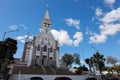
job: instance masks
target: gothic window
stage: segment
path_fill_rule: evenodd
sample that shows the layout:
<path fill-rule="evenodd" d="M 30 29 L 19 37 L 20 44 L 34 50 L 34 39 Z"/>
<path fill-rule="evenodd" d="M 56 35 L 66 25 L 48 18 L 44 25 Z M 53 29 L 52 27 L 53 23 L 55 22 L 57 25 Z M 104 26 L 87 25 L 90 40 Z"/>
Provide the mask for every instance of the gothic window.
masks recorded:
<path fill-rule="evenodd" d="M 40 51 L 40 43 L 37 48 L 37 51 Z"/>
<path fill-rule="evenodd" d="M 45 45 L 43 49 L 43 51 L 47 51 L 47 46 Z"/>
<path fill-rule="evenodd" d="M 53 48 L 52 50 L 52 46 L 50 49 L 50 52 L 52 52 Z"/>

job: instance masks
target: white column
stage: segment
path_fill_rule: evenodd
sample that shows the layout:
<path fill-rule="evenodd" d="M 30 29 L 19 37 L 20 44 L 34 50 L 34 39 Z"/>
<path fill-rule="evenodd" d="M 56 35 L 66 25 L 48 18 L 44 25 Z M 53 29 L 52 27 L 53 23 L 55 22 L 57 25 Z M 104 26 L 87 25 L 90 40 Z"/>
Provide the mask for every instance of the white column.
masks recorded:
<path fill-rule="evenodd" d="M 30 53 L 27 65 L 28 68 L 31 64 L 32 60 L 32 58 L 33 46 L 30 48 Z"/>
<path fill-rule="evenodd" d="M 58 51 L 56 51 L 56 57 L 55 55 L 56 59 L 56 65 L 59 69 L 60 65 L 59 62 L 59 58 Z"/>

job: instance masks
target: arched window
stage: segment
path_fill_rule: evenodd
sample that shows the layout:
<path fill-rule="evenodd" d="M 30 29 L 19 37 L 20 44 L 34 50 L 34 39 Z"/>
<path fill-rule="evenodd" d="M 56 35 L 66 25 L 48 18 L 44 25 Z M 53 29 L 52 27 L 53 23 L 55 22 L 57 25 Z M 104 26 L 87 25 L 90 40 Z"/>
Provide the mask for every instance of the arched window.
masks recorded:
<path fill-rule="evenodd" d="M 43 51 L 47 51 L 47 46 L 45 45 L 43 49 Z"/>
<path fill-rule="evenodd" d="M 40 51 L 40 43 L 37 47 L 37 51 Z"/>

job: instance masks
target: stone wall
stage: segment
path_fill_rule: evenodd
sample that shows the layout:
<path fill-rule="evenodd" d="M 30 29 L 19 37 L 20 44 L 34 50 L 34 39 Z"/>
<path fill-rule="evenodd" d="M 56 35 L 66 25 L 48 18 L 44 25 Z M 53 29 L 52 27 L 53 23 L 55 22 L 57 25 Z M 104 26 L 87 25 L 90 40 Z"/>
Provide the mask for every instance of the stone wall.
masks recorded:
<path fill-rule="evenodd" d="M 57 77 L 68 77 L 72 79 L 73 80 L 84 80 L 88 77 L 87 76 L 81 75 L 28 75 L 24 74 L 18 75 L 19 74 L 14 74 L 13 76 L 12 74 L 9 80 L 28 80 L 32 77 L 41 77 L 45 80 L 54 80 L 56 76 Z"/>

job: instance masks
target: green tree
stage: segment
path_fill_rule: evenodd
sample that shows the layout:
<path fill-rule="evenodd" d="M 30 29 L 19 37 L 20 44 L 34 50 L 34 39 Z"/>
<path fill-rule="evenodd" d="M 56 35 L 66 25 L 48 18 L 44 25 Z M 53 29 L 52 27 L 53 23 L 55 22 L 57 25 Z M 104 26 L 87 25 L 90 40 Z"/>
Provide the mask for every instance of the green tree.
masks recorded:
<path fill-rule="evenodd" d="M 1 68 L 1 72 L 3 72 L 7 66 L 8 64 L 9 63 L 14 60 L 13 54 L 14 55 L 16 53 L 17 49 L 17 41 L 11 38 L 7 38 L 5 41 L 1 41 L 0 44 L 0 56 L 1 54 L 0 58 Z"/>
<path fill-rule="evenodd" d="M 80 60 L 80 55 L 77 53 L 76 52 L 73 56 L 74 58 L 74 62 L 80 66 L 81 65 Z"/>
<path fill-rule="evenodd" d="M 80 74 L 84 71 L 88 71 L 88 68 L 84 65 L 82 66 L 80 66 L 75 69 L 78 69 L 74 72 L 77 74 Z"/>
<path fill-rule="evenodd" d="M 107 56 L 106 60 L 107 62 L 107 64 L 112 64 L 114 67 L 115 65 L 118 61 L 118 59 L 114 57 L 110 56 Z"/>
<path fill-rule="evenodd" d="M 91 62 L 89 58 L 86 58 L 85 61 L 86 64 L 88 64 L 90 72 L 91 72 Z"/>
<path fill-rule="evenodd" d="M 101 73 L 105 66 L 105 60 L 104 55 L 102 55 L 98 52 L 94 53 L 96 54 L 92 54 L 94 55 L 90 58 L 85 59 L 85 61 L 89 66 L 90 71 L 92 71 L 92 67 L 95 71 L 95 67 L 97 71 L 98 69 L 100 72 Z"/>
<path fill-rule="evenodd" d="M 117 75 L 120 76 L 120 65 L 116 65 L 114 66 L 113 66 L 115 71 L 119 74 Z"/>
<path fill-rule="evenodd" d="M 93 57 L 94 63 L 97 63 L 97 66 L 100 72 L 101 73 L 105 66 L 105 59 L 103 54 L 102 56 L 99 52 L 95 52 L 97 53 L 93 54 Z"/>
<path fill-rule="evenodd" d="M 73 55 L 67 53 L 63 55 L 62 58 L 61 58 L 63 63 L 65 63 L 67 68 L 71 68 L 73 61 L 74 63 L 74 59 Z"/>
<path fill-rule="evenodd" d="M 6 49 L 7 49 L 6 45 L 4 41 L 0 41 L 0 68 L 1 66 L 1 65 L 3 62 L 5 58 Z"/>

